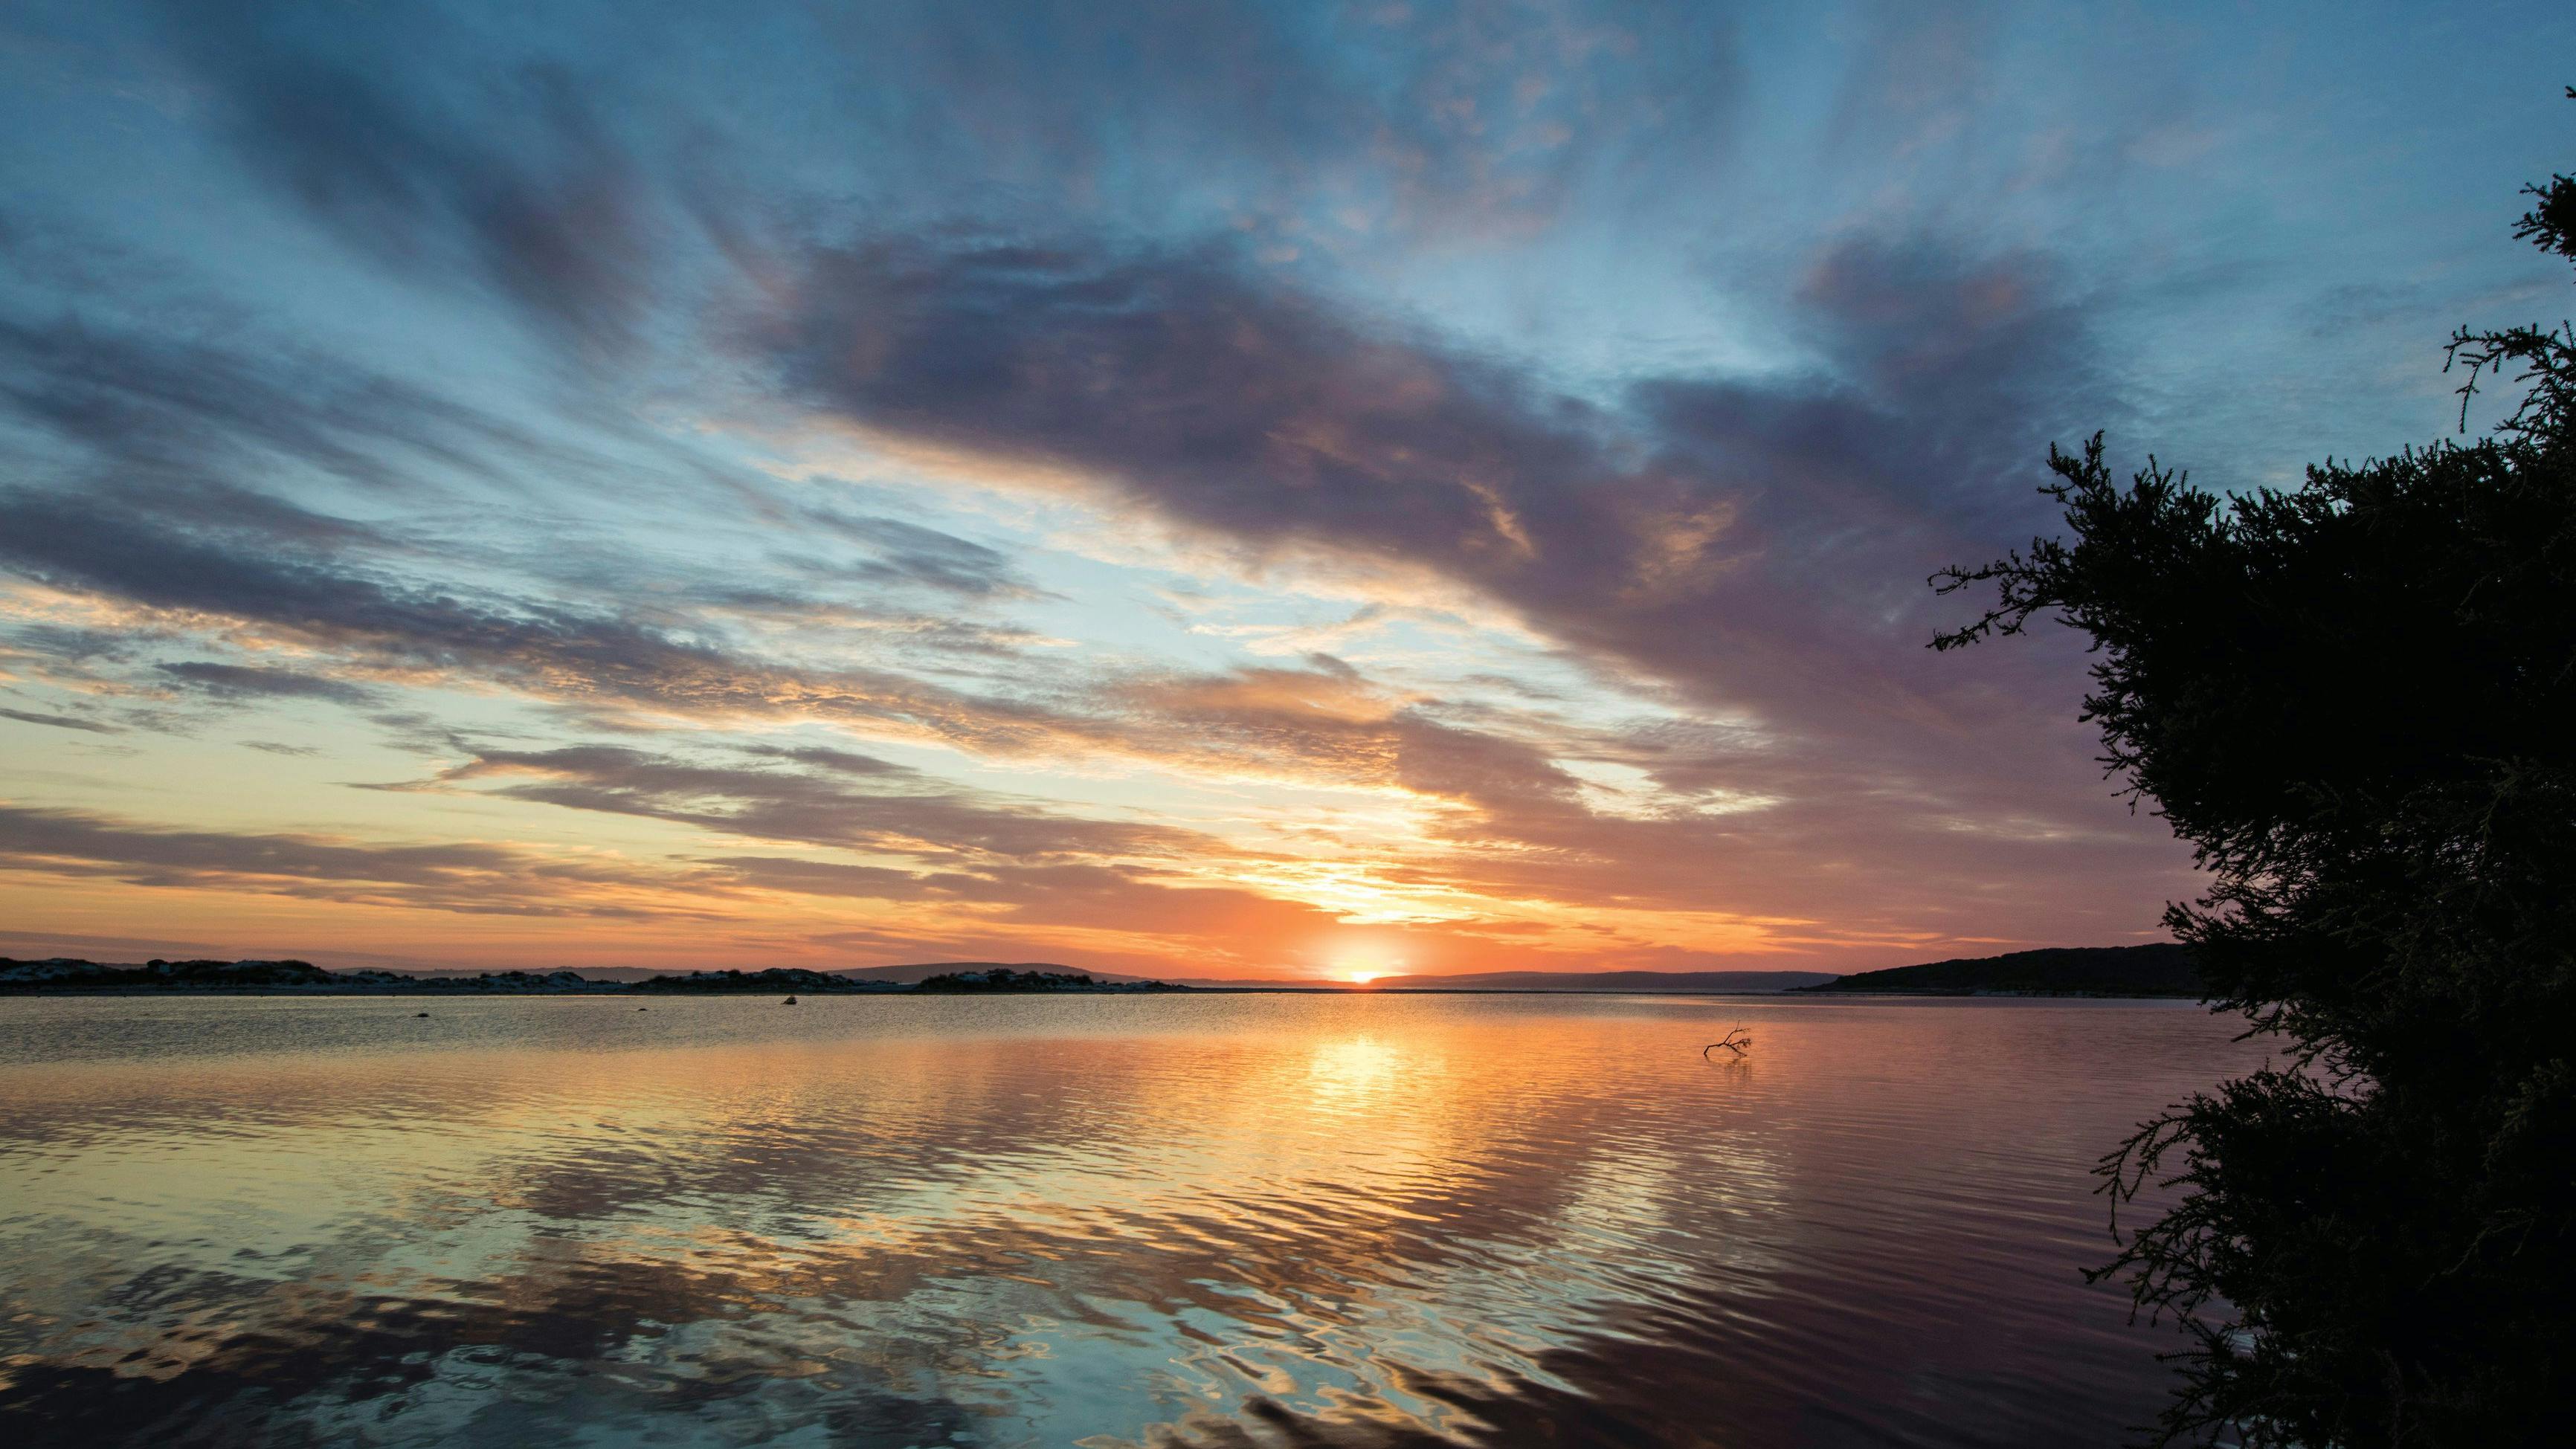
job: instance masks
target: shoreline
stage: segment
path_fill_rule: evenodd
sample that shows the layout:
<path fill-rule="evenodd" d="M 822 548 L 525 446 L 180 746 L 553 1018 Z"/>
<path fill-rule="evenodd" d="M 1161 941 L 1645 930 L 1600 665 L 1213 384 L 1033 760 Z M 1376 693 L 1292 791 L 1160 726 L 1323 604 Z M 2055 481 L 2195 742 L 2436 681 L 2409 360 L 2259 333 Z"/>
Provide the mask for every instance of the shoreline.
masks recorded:
<path fill-rule="evenodd" d="M 1240 987 L 1162 984 L 1146 989 L 1120 986 L 923 991 L 911 986 L 796 989 L 818 999 L 983 996 L 1150 996 L 1203 995 L 1691 997 L 1763 1001 L 1975 999 L 2204 1001 L 2182 993 L 1984 990 L 1852 991 L 1826 993 L 1618 988 L 1402 988 L 1250 986 Z M 662 987 L 643 990 L 633 983 L 602 983 L 594 986 L 529 988 L 462 986 L 367 987 L 231 986 L 30 987 L 0 990 L 0 1001 L 32 997 L 398 997 L 435 999 L 509 997 L 762 997 L 776 993 L 768 989 Z"/>

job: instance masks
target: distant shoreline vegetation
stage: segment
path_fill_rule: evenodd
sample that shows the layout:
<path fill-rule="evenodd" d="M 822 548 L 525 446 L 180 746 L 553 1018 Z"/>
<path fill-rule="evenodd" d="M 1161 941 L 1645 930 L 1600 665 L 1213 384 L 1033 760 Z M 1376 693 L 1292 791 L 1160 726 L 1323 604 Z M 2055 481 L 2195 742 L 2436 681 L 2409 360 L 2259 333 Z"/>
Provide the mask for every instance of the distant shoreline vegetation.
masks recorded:
<path fill-rule="evenodd" d="M 1086 974 L 998 967 L 943 973 L 911 984 L 793 968 L 705 971 L 659 975 L 635 981 L 595 980 L 566 969 L 551 972 L 505 971 L 466 976 L 421 976 L 371 969 L 335 972 L 300 960 L 154 961 L 133 967 L 59 958 L 28 963 L 0 958 L 0 994 L 238 993 L 487 995 L 496 994 L 835 994 L 1124 993 L 1189 991 L 1190 987 L 1157 981 L 1102 981 Z"/>
<path fill-rule="evenodd" d="M 2202 993 L 2183 947 L 2167 945 L 2045 949 L 1980 959 L 1947 961 L 1834 977 L 1805 972 L 1663 973 L 1632 971 L 1589 973 L 1516 972 L 1391 978 L 1368 983 L 1263 981 L 1181 983 L 1100 976 L 1038 964 L 965 963 L 913 968 L 706 970 L 622 979 L 589 978 L 573 970 L 488 972 L 475 975 L 418 975 L 379 969 L 330 970 L 301 960 L 154 960 L 134 966 L 67 958 L 25 961 L 0 958 L 0 995 L 135 994 L 317 994 L 549 995 L 792 994 L 801 995 L 1306 992 L 1342 994 L 1557 993 L 2004 995 L 2123 997 L 2199 997 Z"/>

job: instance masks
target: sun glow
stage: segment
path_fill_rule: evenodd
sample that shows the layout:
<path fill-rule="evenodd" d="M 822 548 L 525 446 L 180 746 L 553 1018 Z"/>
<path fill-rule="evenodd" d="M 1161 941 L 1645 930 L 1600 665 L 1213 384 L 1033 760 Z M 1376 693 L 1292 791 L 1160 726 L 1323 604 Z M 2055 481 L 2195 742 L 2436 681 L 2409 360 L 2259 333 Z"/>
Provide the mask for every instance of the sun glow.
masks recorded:
<path fill-rule="evenodd" d="M 1366 960 L 1345 960 L 1338 969 L 1342 979 L 1353 985 L 1366 985 L 1388 976 L 1400 973 L 1405 965 L 1401 960 L 1370 959 Z"/>

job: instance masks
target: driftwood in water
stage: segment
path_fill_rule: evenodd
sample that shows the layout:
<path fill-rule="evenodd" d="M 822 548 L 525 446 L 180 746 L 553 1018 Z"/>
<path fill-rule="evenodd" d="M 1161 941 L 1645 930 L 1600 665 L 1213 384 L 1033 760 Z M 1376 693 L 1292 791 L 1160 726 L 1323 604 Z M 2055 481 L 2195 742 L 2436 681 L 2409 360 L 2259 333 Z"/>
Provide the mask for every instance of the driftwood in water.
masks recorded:
<path fill-rule="evenodd" d="M 1747 1028 L 1739 1026 L 1732 1029 L 1719 1041 L 1703 1047 L 1703 1058 L 1708 1058 L 1710 1053 L 1722 1048 L 1730 1051 L 1735 1059 L 1741 1059 L 1747 1054 L 1752 1043 L 1752 1038 Z"/>

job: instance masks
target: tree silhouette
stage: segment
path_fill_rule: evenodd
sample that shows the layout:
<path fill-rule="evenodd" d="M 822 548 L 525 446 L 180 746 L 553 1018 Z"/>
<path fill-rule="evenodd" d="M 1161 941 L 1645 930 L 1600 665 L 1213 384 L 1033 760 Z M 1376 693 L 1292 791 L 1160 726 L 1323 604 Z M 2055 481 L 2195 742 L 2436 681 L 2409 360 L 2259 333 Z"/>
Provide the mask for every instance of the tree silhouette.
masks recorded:
<path fill-rule="evenodd" d="M 1998 606 L 1933 645 L 1955 648 L 2053 616 L 2091 636 L 2094 658 L 2083 717 L 2101 728 L 2106 769 L 2194 846 L 2208 894 L 2168 908 L 2167 923 L 2193 950 L 2214 1002 L 2285 1045 L 2283 1062 L 2176 1105 L 2103 1160 L 2119 1256 L 2092 1276 L 2123 1279 L 2143 1313 L 2178 1318 L 2191 1335 L 2157 1439 L 2309 1448 L 2560 1443 L 2576 1363 L 2576 631 L 2576 329 L 2457 332 L 2448 356 L 2464 374 L 2462 417 L 2481 385 L 2519 386 L 2519 403 L 2491 436 L 2308 470 L 2303 486 L 2220 498 L 2152 460 L 2122 488 L 2113 483 L 2098 433 L 2078 454 L 2050 453 L 2071 539 L 2044 539 L 1993 564 L 1934 575 L 1942 593 L 1991 583 Z M 2536 186 L 2516 236 L 2576 262 L 2576 177 Z M 2124 1235 L 2116 1211 L 2151 1181 L 2182 1190 L 2176 1208 Z"/>

